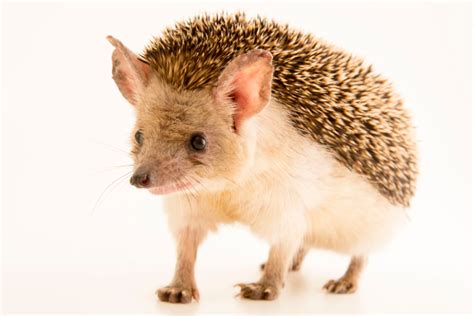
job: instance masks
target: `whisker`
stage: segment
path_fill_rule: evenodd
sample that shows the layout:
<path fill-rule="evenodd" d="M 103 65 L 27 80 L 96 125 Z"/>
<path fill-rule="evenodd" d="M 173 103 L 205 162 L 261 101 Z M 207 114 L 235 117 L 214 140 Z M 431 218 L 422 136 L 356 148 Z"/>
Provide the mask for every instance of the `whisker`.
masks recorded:
<path fill-rule="evenodd" d="M 95 143 L 103 146 L 108 147 L 108 149 L 113 150 L 117 152 L 123 153 L 127 155 L 128 157 L 130 154 L 131 153 L 127 150 L 122 149 L 113 145 L 101 142 L 96 141 Z"/>
<path fill-rule="evenodd" d="M 196 182 L 205 190 L 209 192 L 209 189 L 208 191 L 207 186 L 206 188 L 200 180 L 195 177 L 191 175 L 189 175 L 189 178 L 195 182 Z"/>
<path fill-rule="evenodd" d="M 192 204 L 189 198 L 189 196 L 187 192 L 187 191 L 186 189 L 184 193 L 188 203 L 190 209 L 193 214 L 193 209 Z"/>
<path fill-rule="evenodd" d="M 232 184 L 238 187 L 238 188 L 243 189 L 243 187 L 239 184 L 233 180 L 227 177 L 223 177 L 224 179 L 228 181 Z"/>
<path fill-rule="evenodd" d="M 196 197 L 195 194 L 197 195 L 199 194 L 195 187 L 194 186 L 193 182 L 189 180 L 188 176 L 191 177 L 191 176 L 184 175 L 182 176 L 186 182 L 191 183 L 191 187 L 189 188 L 189 192 L 192 193 L 192 194 L 196 201 L 197 199 Z M 192 191 L 192 190 L 194 190 L 194 195 Z M 193 179 L 191 178 L 191 180 L 195 180 Z"/>
<path fill-rule="evenodd" d="M 105 194 L 108 192 L 110 194 L 117 186 L 122 181 L 127 177 L 132 174 L 133 170 L 128 172 L 120 176 L 114 180 L 109 184 L 106 187 L 99 196 L 95 203 L 90 216 L 94 215 L 95 211 L 99 205 L 103 202 L 106 196 Z"/>
<path fill-rule="evenodd" d="M 189 192 L 196 202 L 197 199 L 196 194 L 198 192 L 194 191 L 194 192 L 192 191 L 193 187 L 192 186 L 189 188 L 185 188 L 185 191 L 188 192 Z M 189 180 L 185 178 L 185 180 L 189 182 Z"/>
<path fill-rule="evenodd" d="M 126 165 L 121 165 L 111 166 L 111 168 L 121 168 L 128 167 L 132 167 L 135 165 L 131 164 L 124 164 Z"/>
<path fill-rule="evenodd" d="M 179 178 L 176 181 L 178 184 L 179 185 L 184 187 L 183 192 L 187 200 L 188 204 L 189 207 L 192 213 L 193 213 L 192 203 L 191 202 L 189 198 L 188 192 L 189 192 L 185 186 L 183 186 L 183 184 Z"/>
<path fill-rule="evenodd" d="M 113 166 L 101 169 L 102 170 L 97 170 L 97 172 L 103 172 L 114 171 L 122 168 L 133 167 L 133 164 L 128 164 L 124 165 L 121 165 Z"/>

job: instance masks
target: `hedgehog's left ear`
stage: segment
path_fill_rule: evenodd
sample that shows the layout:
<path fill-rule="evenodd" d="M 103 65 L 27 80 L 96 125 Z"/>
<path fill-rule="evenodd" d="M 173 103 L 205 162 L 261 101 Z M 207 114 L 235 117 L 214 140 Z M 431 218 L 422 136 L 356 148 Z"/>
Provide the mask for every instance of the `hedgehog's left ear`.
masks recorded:
<path fill-rule="evenodd" d="M 109 35 L 107 38 L 110 43 L 115 47 L 115 49 L 112 55 L 113 69 L 113 78 L 123 96 L 133 105 L 137 105 L 137 96 L 141 93 L 148 83 L 150 77 L 151 69 L 149 65 L 139 59 L 139 57 L 130 50 L 117 39 Z"/>
<path fill-rule="evenodd" d="M 237 57 L 229 63 L 220 76 L 214 91 L 214 96 L 217 102 L 221 104 L 230 99 L 235 103 L 234 122 L 234 126 L 237 132 L 239 132 L 243 123 L 248 119 L 262 110 L 270 100 L 272 76 L 273 76 L 272 55 L 264 50 L 256 49 Z"/>

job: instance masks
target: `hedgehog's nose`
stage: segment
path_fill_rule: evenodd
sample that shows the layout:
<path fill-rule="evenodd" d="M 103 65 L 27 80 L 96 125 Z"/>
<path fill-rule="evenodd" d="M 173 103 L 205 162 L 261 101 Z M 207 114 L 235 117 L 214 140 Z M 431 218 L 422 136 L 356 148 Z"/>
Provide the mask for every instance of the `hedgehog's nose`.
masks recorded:
<path fill-rule="evenodd" d="M 139 188 L 145 188 L 149 187 L 151 182 L 150 179 L 149 173 L 146 171 L 142 171 L 144 170 L 137 169 L 137 170 L 131 178 L 130 181 L 131 184 Z"/>

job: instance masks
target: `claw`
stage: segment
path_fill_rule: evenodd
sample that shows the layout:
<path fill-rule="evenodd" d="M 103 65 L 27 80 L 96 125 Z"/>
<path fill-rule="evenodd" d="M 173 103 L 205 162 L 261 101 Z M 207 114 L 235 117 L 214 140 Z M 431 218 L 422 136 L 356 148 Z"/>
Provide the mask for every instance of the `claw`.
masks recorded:
<path fill-rule="evenodd" d="M 196 289 L 197 290 L 193 290 L 192 292 L 192 296 L 198 303 L 200 300 L 200 295 L 198 290 Z"/>
<path fill-rule="evenodd" d="M 155 293 L 161 301 L 173 303 L 190 303 L 194 297 L 195 301 L 199 301 L 199 294 L 197 289 L 177 287 L 168 286 L 157 290 Z"/>
<path fill-rule="evenodd" d="M 235 285 L 240 287 L 240 292 L 234 296 L 237 297 L 241 297 L 254 300 L 271 300 L 275 299 L 278 295 L 278 289 L 275 285 L 258 283 L 250 283 L 246 284 L 240 283 Z"/>
<path fill-rule="evenodd" d="M 354 281 L 342 278 L 338 280 L 331 280 L 326 283 L 323 287 L 328 293 L 341 294 L 345 294 L 352 293 L 356 291 L 357 285 Z"/>

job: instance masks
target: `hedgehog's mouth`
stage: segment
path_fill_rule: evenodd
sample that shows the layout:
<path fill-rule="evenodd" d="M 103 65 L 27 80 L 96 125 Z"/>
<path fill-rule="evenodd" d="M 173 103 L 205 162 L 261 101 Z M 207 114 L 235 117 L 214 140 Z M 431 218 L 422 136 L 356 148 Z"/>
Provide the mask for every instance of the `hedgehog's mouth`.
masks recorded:
<path fill-rule="evenodd" d="M 192 183 L 186 182 L 188 183 L 174 183 L 163 185 L 152 187 L 148 189 L 152 194 L 159 195 L 164 195 L 179 192 L 181 192 L 187 189 L 192 187 Z"/>

